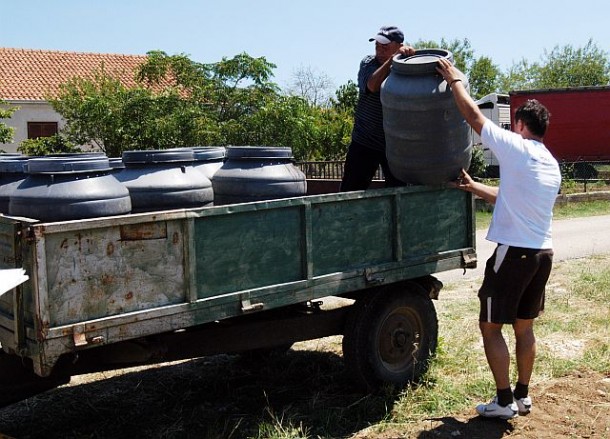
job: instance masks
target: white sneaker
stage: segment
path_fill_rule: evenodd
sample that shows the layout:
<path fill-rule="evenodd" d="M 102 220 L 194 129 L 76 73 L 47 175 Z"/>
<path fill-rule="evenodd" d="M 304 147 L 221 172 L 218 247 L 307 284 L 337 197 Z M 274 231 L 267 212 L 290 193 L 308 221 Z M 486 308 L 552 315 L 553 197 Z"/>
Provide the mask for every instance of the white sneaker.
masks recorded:
<path fill-rule="evenodd" d="M 499 405 L 497 402 L 497 397 L 494 397 L 489 404 L 481 404 L 476 407 L 476 411 L 480 416 L 504 419 L 510 419 L 515 417 L 519 415 L 519 410 L 517 404 L 514 402 L 504 407 Z"/>
<path fill-rule="evenodd" d="M 531 398 L 528 396 L 523 398 L 517 399 L 515 399 L 515 402 L 518 408 L 518 411 L 520 415 L 526 415 L 530 413 L 532 409 L 532 403 Z"/>

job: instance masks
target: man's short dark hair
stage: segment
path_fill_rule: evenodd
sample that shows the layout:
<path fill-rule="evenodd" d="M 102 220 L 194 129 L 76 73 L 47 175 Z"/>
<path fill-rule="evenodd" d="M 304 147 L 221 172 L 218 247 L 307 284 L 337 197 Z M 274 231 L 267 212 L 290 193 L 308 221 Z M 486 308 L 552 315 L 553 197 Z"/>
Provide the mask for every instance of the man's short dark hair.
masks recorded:
<path fill-rule="evenodd" d="M 523 121 L 531 133 L 539 137 L 543 137 L 548 126 L 551 114 L 549 113 L 548 109 L 537 100 L 535 99 L 529 99 L 518 108 L 515 113 L 515 121 Z"/>

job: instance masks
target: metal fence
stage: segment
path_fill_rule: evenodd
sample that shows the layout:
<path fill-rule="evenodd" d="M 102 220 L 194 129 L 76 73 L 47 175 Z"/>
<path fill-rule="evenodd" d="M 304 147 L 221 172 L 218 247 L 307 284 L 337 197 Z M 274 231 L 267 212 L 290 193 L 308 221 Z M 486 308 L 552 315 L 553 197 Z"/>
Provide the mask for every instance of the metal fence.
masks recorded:
<path fill-rule="evenodd" d="M 577 162 L 575 163 L 561 163 L 564 180 L 570 180 L 579 185 L 582 185 L 583 192 L 589 192 L 593 187 L 601 185 L 610 185 L 610 171 L 596 169 L 600 163 L 594 162 Z M 304 173 L 307 179 L 322 180 L 341 180 L 343 175 L 345 161 L 305 161 L 295 163 L 298 168 Z M 380 166 L 374 177 L 374 180 L 384 180 L 383 173 Z"/>
<path fill-rule="evenodd" d="M 343 176 L 344 166 L 345 161 L 309 161 L 305 162 L 296 162 L 296 164 L 305 175 L 307 179 L 320 179 L 341 180 Z M 384 180 L 382 169 L 380 167 L 373 178 L 376 180 Z"/>

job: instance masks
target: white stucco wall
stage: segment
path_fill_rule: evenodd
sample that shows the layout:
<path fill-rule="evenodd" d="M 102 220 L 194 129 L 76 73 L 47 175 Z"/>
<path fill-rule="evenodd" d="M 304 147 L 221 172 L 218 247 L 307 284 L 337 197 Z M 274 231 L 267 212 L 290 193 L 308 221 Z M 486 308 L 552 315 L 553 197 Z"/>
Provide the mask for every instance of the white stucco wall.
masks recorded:
<path fill-rule="evenodd" d="M 50 104 L 44 101 L 33 102 L 31 101 L 7 101 L 12 105 L 20 108 L 13 113 L 12 118 L 6 119 L 0 119 L 5 125 L 15 128 L 13 139 L 13 143 L 5 144 L 0 143 L 0 150 L 7 152 L 16 152 L 21 142 L 27 138 L 27 122 L 58 122 L 58 129 L 61 130 L 66 123 L 59 114 L 55 112 Z"/>

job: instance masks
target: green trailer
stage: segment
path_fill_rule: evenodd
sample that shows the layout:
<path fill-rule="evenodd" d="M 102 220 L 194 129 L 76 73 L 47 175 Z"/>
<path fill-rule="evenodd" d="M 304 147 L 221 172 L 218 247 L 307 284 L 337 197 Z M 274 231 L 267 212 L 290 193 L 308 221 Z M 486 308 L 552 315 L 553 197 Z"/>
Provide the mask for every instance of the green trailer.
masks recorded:
<path fill-rule="evenodd" d="M 422 375 L 437 344 L 437 316 L 432 302 L 443 286 L 432 274 L 443 271 L 476 266 L 473 194 L 450 188 L 414 186 L 343 193 L 335 193 L 232 205 L 156 212 L 60 222 L 43 223 L 27 218 L 0 216 L 0 269 L 23 267 L 30 279 L 0 297 L 0 407 L 69 381 L 71 375 L 222 353 L 284 351 L 296 342 L 342 333 L 345 364 L 356 382 L 369 390 L 383 383 L 403 384 Z"/>

